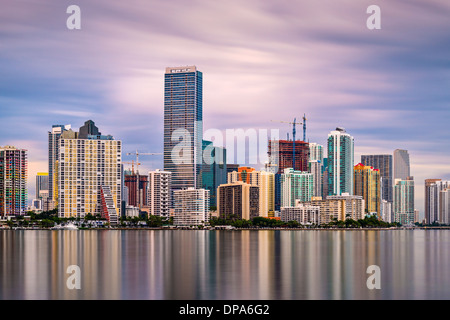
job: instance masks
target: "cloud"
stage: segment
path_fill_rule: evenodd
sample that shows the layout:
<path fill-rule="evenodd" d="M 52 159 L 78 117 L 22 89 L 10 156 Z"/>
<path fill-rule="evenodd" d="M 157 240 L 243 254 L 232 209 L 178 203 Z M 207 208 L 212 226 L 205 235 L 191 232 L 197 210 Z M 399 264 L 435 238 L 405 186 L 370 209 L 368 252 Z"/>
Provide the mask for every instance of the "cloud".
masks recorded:
<path fill-rule="evenodd" d="M 325 144 L 328 132 L 342 125 L 355 137 L 356 152 L 375 150 L 391 152 L 398 147 L 409 149 L 413 159 L 417 159 L 414 171 L 444 176 L 449 172 L 442 160 L 450 155 L 450 149 L 446 142 L 449 113 L 450 57 L 449 15 L 450 3 L 442 0 L 396 2 L 378 1 L 382 11 L 382 30 L 371 31 L 366 28 L 367 8 L 373 2 L 348 0 L 334 1 L 243 1 L 231 0 L 226 2 L 201 0 L 187 1 L 137 0 L 122 2 L 79 0 L 82 13 L 82 30 L 70 31 L 65 28 L 67 1 L 8 1 L 0 13 L 2 24 L 0 31 L 0 98 L 1 118 L 0 135 L 5 143 L 18 139 L 27 144 L 29 137 L 36 137 L 38 147 L 33 152 L 46 155 L 46 135 L 52 124 L 72 124 L 76 129 L 89 119 L 95 120 L 101 131 L 123 140 L 124 152 L 138 149 L 144 152 L 162 152 L 164 68 L 169 66 L 196 65 L 204 74 L 204 129 L 251 128 L 280 128 L 282 137 L 292 129 L 288 125 L 276 125 L 271 120 L 289 121 L 307 115 L 309 141 Z M 426 169 L 427 160 L 437 166 Z"/>

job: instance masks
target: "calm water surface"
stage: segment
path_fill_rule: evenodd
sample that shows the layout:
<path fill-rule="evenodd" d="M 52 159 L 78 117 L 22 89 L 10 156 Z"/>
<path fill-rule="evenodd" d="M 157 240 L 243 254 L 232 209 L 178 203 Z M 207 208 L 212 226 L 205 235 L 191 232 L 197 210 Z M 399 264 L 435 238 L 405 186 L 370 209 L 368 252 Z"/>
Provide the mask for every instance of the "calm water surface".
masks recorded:
<path fill-rule="evenodd" d="M 369 231 L 265 231 L 119 230 L 58 230 L 0 230 L 0 299 L 44 299 L 48 300 L 77 299 L 109 300 L 114 299 L 190 299 L 222 299 L 273 300 L 312 299 L 450 299 L 450 230 L 391 230 Z M 368 290 L 366 283 L 369 276 L 366 272 L 369 265 L 379 265 L 381 272 L 381 290 Z M 80 266 L 81 289 L 68 289 L 66 283 L 70 275 L 66 272 L 69 265 Z"/>

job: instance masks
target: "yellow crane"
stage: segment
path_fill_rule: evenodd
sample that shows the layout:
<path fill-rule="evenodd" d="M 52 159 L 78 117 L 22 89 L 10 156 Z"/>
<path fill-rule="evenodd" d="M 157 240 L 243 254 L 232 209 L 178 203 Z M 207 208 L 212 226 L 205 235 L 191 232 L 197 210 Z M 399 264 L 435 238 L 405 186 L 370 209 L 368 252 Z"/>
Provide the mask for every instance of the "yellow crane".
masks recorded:
<path fill-rule="evenodd" d="M 142 163 L 139 163 L 139 155 L 162 155 L 162 153 L 142 153 L 138 152 L 138 150 L 137 149 L 135 153 L 127 153 L 127 155 L 136 155 L 136 170 L 137 174 L 139 172 L 138 170 L 138 166 Z"/>
<path fill-rule="evenodd" d="M 137 193 L 135 194 L 139 195 L 140 194 L 139 189 L 139 180 L 140 182 L 138 166 L 142 164 L 139 161 L 139 155 L 162 155 L 162 153 L 140 153 L 137 149 L 135 153 L 128 153 L 125 155 L 136 155 L 136 159 L 135 163 L 133 160 L 131 161 L 132 167 L 132 174 L 135 175 L 134 166 L 134 164 L 136 164 L 136 177 L 137 181 L 136 182 L 136 186 L 137 190 L 136 191 Z M 138 200 L 139 210 L 141 210 L 143 200 L 138 196 Z M 129 163 L 131 162 L 123 162 L 125 163 Z"/>

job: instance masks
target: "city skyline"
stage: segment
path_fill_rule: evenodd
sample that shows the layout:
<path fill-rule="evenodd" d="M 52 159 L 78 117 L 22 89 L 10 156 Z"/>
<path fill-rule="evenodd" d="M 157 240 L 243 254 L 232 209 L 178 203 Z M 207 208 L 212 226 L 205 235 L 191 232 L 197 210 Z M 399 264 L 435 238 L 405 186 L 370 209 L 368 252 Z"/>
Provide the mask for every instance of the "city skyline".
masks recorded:
<path fill-rule="evenodd" d="M 123 151 L 162 152 L 164 68 L 195 64 L 204 74 L 203 129 L 254 128 L 280 128 L 280 139 L 292 130 L 290 126 L 275 123 L 270 120 L 291 121 L 305 114 L 308 119 L 307 140 L 326 146 L 326 135 L 337 127 L 344 127 L 355 139 L 355 165 L 363 154 L 392 154 L 395 149 L 408 150 L 411 161 L 411 174 L 414 178 L 417 208 L 423 217 L 424 180 L 433 178 L 445 180 L 450 179 L 449 148 L 444 131 L 449 114 L 448 70 L 449 54 L 448 36 L 450 4 L 440 1 L 412 1 L 407 4 L 380 3 L 383 20 L 381 30 L 367 30 L 365 23 L 367 18 L 366 9 L 372 3 L 330 2 L 326 6 L 303 2 L 296 5 L 248 2 L 223 4 L 199 1 L 193 6 L 180 2 L 151 1 L 148 6 L 117 4 L 99 1 L 93 4 L 81 0 L 82 30 L 70 31 L 64 26 L 67 16 L 64 4 L 51 5 L 49 1 L 23 3 L 11 1 L 0 14 L 5 27 L 0 31 L 3 46 L 0 52 L 0 62 L 3 75 L 0 86 L 2 109 L 1 146 L 11 145 L 28 150 L 29 164 L 28 180 L 29 194 L 34 194 L 34 175 L 47 170 L 48 132 L 54 124 L 69 124 L 77 128 L 90 118 L 101 128 L 123 142 Z M 162 157 L 141 157 L 143 171 L 162 169 Z M 123 161 L 134 160 L 124 155 Z"/>

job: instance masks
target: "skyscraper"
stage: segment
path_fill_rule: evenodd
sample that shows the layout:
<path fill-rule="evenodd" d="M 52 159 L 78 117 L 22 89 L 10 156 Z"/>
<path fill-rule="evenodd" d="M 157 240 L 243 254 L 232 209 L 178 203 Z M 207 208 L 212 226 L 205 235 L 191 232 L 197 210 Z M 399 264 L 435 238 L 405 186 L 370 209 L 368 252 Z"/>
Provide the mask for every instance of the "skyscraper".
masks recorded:
<path fill-rule="evenodd" d="M 235 183 L 240 181 L 251 185 L 259 187 L 259 216 L 264 217 L 269 217 L 269 212 L 273 213 L 275 209 L 274 205 L 275 195 L 275 175 L 273 172 L 261 171 L 257 171 L 252 168 L 246 167 L 240 167 L 238 172 L 233 172 L 228 174 L 228 183 Z"/>
<path fill-rule="evenodd" d="M 152 215 L 165 217 L 169 218 L 171 206 L 172 201 L 171 186 L 171 179 L 172 175 L 171 172 L 161 170 L 157 169 L 157 170 L 149 172 L 148 181 L 148 198 L 147 202 L 149 209 L 149 214 Z"/>
<path fill-rule="evenodd" d="M 226 148 L 214 146 L 212 141 L 203 140 L 203 150 L 202 179 L 202 188 L 206 189 L 210 191 L 210 206 L 216 207 L 216 192 L 218 185 L 227 183 L 227 173 L 226 152 Z"/>
<path fill-rule="evenodd" d="M 89 214 L 94 215 L 108 213 L 108 219 L 115 222 L 121 214 L 122 184 L 122 146 L 120 140 L 116 140 L 111 136 L 92 135 L 88 134 L 86 139 L 79 139 L 77 134 L 69 130 L 61 134 L 60 141 L 58 163 L 58 181 L 59 203 L 58 212 L 60 217 L 77 217 L 82 218 Z M 117 217 L 111 217 L 111 204 L 113 204 Z"/>
<path fill-rule="evenodd" d="M 323 173 L 322 166 L 322 162 L 319 160 L 310 160 L 309 163 L 309 168 L 308 172 L 312 174 L 313 174 L 314 184 L 313 182 L 314 187 L 313 196 L 316 197 L 322 197 L 322 186 L 323 188 L 322 177 Z"/>
<path fill-rule="evenodd" d="M 53 125 L 51 131 L 48 132 L 48 181 L 49 195 L 48 199 L 55 201 L 55 205 L 57 205 L 57 169 L 57 165 L 59 150 L 59 142 L 61 135 L 64 131 L 68 130 L 72 127 L 69 125 Z"/>
<path fill-rule="evenodd" d="M 225 219 L 233 218 L 250 220 L 259 215 L 259 187 L 248 184 L 241 181 L 220 185 L 217 190 L 217 211 L 220 218 Z"/>
<path fill-rule="evenodd" d="M 409 176 L 410 178 L 410 159 L 409 154 L 407 150 L 397 149 L 395 149 L 393 155 L 393 179 L 399 179 L 406 180 Z"/>
<path fill-rule="evenodd" d="M 0 217 L 24 215 L 26 213 L 27 205 L 27 180 L 28 168 L 27 151 L 23 149 L 18 149 L 12 146 L 7 146 L 3 147 L 0 147 Z"/>
<path fill-rule="evenodd" d="M 381 180 L 380 171 L 370 166 L 366 166 L 360 163 L 354 167 L 354 194 L 357 195 L 362 196 L 365 202 L 365 207 L 368 213 L 376 212 L 379 219 L 381 219 Z"/>
<path fill-rule="evenodd" d="M 443 223 L 444 217 L 440 214 L 442 213 L 441 206 L 442 202 L 440 198 L 442 194 L 443 195 L 447 195 L 443 192 L 450 188 L 450 181 L 443 181 L 440 179 L 425 179 L 425 208 L 424 217 L 427 224 L 439 223 Z M 445 201 L 444 204 L 445 207 Z"/>
<path fill-rule="evenodd" d="M 324 159 L 323 150 L 323 146 L 319 144 L 315 143 L 309 143 L 309 161 L 314 161 L 316 160 L 321 162 L 322 164 L 323 162 L 323 157 Z"/>
<path fill-rule="evenodd" d="M 284 170 L 284 172 L 281 176 L 281 207 L 291 207 L 295 206 L 296 200 L 303 201 L 310 201 L 314 194 L 314 177 L 312 173 L 305 172 L 301 171 L 296 171 L 290 168 Z"/>
<path fill-rule="evenodd" d="M 343 193 L 353 194 L 353 179 L 354 157 L 354 138 L 346 132 L 344 128 L 337 127 L 335 131 L 331 131 L 328 135 L 327 145 L 328 149 L 328 154 L 327 158 L 328 164 L 328 195 L 340 195 Z"/>
<path fill-rule="evenodd" d="M 172 188 L 176 190 L 190 187 L 197 188 L 201 187 L 202 143 L 203 128 L 202 77 L 202 73 L 197 70 L 196 66 L 187 66 L 185 67 L 166 68 L 165 74 L 164 109 L 164 170 L 172 172 Z"/>
<path fill-rule="evenodd" d="M 395 179 L 394 184 L 394 196 L 393 209 L 394 221 L 404 225 L 410 224 L 414 223 L 414 215 L 415 211 L 414 206 L 414 180 L 410 177 L 405 180 L 399 179 Z"/>
<path fill-rule="evenodd" d="M 36 195 L 35 199 L 41 199 L 48 198 L 49 196 L 49 178 L 48 173 L 42 172 L 38 172 L 36 176 Z"/>
<path fill-rule="evenodd" d="M 393 164 L 392 155 L 382 154 L 380 155 L 361 155 L 361 163 L 366 166 L 370 166 L 380 171 L 381 181 L 381 199 L 389 202 L 393 202 L 393 189 L 392 185 L 393 181 Z"/>

